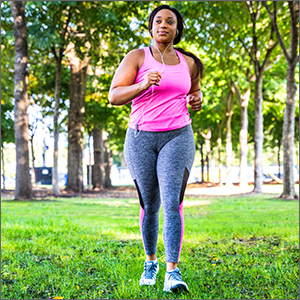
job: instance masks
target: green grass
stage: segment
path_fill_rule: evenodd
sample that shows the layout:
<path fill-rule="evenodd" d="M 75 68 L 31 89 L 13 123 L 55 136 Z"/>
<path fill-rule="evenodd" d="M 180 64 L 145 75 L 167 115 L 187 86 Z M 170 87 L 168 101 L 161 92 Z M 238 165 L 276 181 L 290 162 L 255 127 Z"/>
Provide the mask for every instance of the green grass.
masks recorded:
<path fill-rule="evenodd" d="M 137 199 L 97 199 L 75 198 L 28 202 L 20 201 L 2 201 L 1 219 L 2 229 L 2 238 L 1 292 L 2 299 L 15 299 L 52 298 L 59 296 L 68 299 L 97 299 L 101 298 L 118 299 L 280 299 L 299 299 L 299 249 L 298 245 L 299 237 L 299 201 L 283 201 L 268 195 L 239 196 L 195 199 L 185 199 L 185 227 L 184 242 L 179 266 L 190 290 L 189 294 L 174 295 L 162 292 L 165 267 L 165 258 L 162 237 L 162 225 L 163 215 L 161 211 L 160 229 L 157 254 L 161 267 L 155 287 L 140 287 L 138 282 L 143 269 L 144 255 L 139 226 L 139 205 Z"/>

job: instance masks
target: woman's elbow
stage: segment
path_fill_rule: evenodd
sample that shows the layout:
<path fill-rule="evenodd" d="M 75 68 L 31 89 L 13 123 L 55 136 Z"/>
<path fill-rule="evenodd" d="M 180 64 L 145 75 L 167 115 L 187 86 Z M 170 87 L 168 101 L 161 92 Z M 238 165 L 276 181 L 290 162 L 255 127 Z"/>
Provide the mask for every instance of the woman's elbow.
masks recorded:
<path fill-rule="evenodd" d="M 113 91 L 111 91 L 113 90 L 109 91 L 108 99 L 110 104 L 112 105 L 116 105 L 116 101 L 115 96 Z"/>

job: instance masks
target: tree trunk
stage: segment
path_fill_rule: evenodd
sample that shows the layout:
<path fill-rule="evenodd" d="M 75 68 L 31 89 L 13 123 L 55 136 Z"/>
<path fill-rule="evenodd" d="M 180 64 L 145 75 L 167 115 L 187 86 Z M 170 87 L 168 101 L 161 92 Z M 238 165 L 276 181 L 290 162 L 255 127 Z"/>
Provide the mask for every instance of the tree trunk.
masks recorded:
<path fill-rule="evenodd" d="M 32 189 L 31 178 L 29 172 L 29 149 L 28 144 L 29 140 L 28 133 L 28 117 L 27 113 L 28 99 L 27 87 L 28 83 L 28 71 L 27 67 L 28 57 L 27 32 L 25 14 L 25 7 L 26 1 L 10 1 L 11 9 L 14 20 L 15 55 L 14 97 L 15 99 L 14 114 L 14 118 L 16 154 L 16 176 L 15 199 L 30 199 L 34 197 Z"/>
<path fill-rule="evenodd" d="M 71 49 L 68 54 L 71 67 L 70 94 L 70 103 L 68 125 L 68 180 L 66 188 L 67 191 L 72 191 L 80 194 L 83 190 L 83 170 L 82 163 L 83 141 L 83 118 L 85 106 L 85 96 L 87 76 L 87 70 L 89 59 L 85 58 L 82 62 L 76 55 L 74 45 L 71 45 Z"/>
<path fill-rule="evenodd" d="M 110 178 L 111 172 L 111 164 L 112 166 L 111 159 L 111 154 L 108 141 L 109 141 L 109 137 L 108 133 L 104 132 L 103 140 L 104 158 L 104 181 L 103 179 L 104 187 L 107 188 L 108 188 L 112 186 L 111 183 L 111 176 Z"/>
<path fill-rule="evenodd" d="M 226 117 L 227 115 L 226 122 L 226 186 L 232 186 L 232 147 L 231 128 L 231 119 L 233 111 L 232 112 L 233 102 L 233 93 L 234 92 L 230 91 L 227 98 Z"/>
<path fill-rule="evenodd" d="M 215 183 L 215 160 L 213 152 L 214 154 L 214 145 L 212 141 L 211 152 L 211 171 L 212 169 L 210 176 L 210 178 L 211 182 Z"/>
<path fill-rule="evenodd" d="M 255 154 L 254 171 L 254 191 L 252 192 L 258 193 L 262 193 L 263 177 L 262 161 L 264 132 L 263 131 L 263 112 L 262 81 L 262 73 L 261 75 L 256 77 L 255 86 L 255 120 L 254 143 Z"/>
<path fill-rule="evenodd" d="M 94 144 L 93 142 L 94 148 L 94 182 L 93 189 L 98 190 L 102 189 L 103 187 L 104 166 L 104 152 L 103 147 L 102 130 L 96 127 L 94 127 L 93 132 L 93 138 Z"/>
<path fill-rule="evenodd" d="M 221 173 L 222 171 L 221 154 L 221 145 L 222 141 L 220 137 L 218 139 L 218 162 L 219 174 L 218 178 L 219 176 L 219 185 L 222 185 Z"/>
<path fill-rule="evenodd" d="M 241 106 L 241 127 L 239 139 L 240 139 L 240 181 L 239 186 L 242 187 L 248 186 L 247 169 L 248 165 L 247 161 L 248 145 L 247 141 L 248 139 L 248 123 L 247 106 Z"/>
<path fill-rule="evenodd" d="M 211 150 L 210 144 L 210 140 L 212 135 L 211 130 L 212 129 L 208 128 L 208 132 L 205 136 L 205 141 L 206 153 L 206 157 L 207 173 L 207 182 L 210 182 L 209 164 L 209 157 Z"/>
<path fill-rule="evenodd" d="M 89 190 L 92 190 L 92 171 L 91 156 L 91 147 L 90 142 L 91 136 L 91 132 L 89 132 L 88 142 L 89 154 L 89 176 L 88 180 Z"/>
<path fill-rule="evenodd" d="M 33 139 L 33 135 L 30 139 L 31 145 L 32 162 L 32 169 L 31 178 L 32 186 L 35 187 L 37 186 L 36 182 L 35 169 L 35 161 L 34 150 Z"/>
<path fill-rule="evenodd" d="M 242 187 L 248 186 L 247 171 L 247 161 L 248 145 L 247 141 L 248 133 L 248 119 L 247 108 L 249 103 L 250 97 L 251 88 L 250 84 L 251 78 L 248 80 L 249 84 L 249 88 L 242 96 L 239 88 L 236 84 L 232 82 L 232 84 L 235 90 L 241 109 L 241 124 L 239 137 L 240 145 L 240 181 L 239 186 Z"/>
<path fill-rule="evenodd" d="M 294 141 L 295 101 L 296 86 L 295 81 L 295 66 L 289 63 L 287 73 L 287 94 L 286 107 L 284 113 L 283 136 L 283 150 L 284 154 L 283 165 L 283 177 L 284 187 L 282 195 L 279 197 L 286 199 L 297 199 L 298 197 L 295 191 L 294 186 L 295 183 L 294 178 L 294 166 L 293 161 L 294 145 Z"/>
<path fill-rule="evenodd" d="M 278 157 L 277 155 L 278 163 L 278 178 L 281 179 L 281 173 L 280 166 L 281 168 L 280 155 L 281 143 L 281 139 L 278 139 Z"/>
<path fill-rule="evenodd" d="M 200 141 L 200 147 L 201 163 L 201 183 L 204 183 L 204 163 L 203 148 L 203 144 L 204 144 L 201 138 Z"/>
<path fill-rule="evenodd" d="M 58 171 L 58 153 L 59 131 L 58 119 L 59 111 L 59 100 L 60 96 L 61 78 L 61 69 L 62 53 L 62 49 L 59 54 L 59 57 L 56 58 L 56 71 L 55 92 L 55 97 L 54 118 L 54 145 L 53 160 L 52 181 L 52 191 L 54 195 L 59 195 L 60 193 L 59 185 L 58 184 L 59 180 Z"/>
<path fill-rule="evenodd" d="M 221 174 L 222 170 L 221 155 L 222 138 L 222 127 L 225 120 L 224 116 L 220 124 L 218 124 L 218 138 L 217 142 L 218 146 L 218 159 L 219 175 L 219 183 L 220 187 L 222 185 L 222 181 Z"/>
<path fill-rule="evenodd" d="M 3 185 L 3 189 L 5 189 L 5 175 L 4 160 L 4 147 L 5 146 L 1 147 L 1 151 L 2 165 L 2 169 Z"/>

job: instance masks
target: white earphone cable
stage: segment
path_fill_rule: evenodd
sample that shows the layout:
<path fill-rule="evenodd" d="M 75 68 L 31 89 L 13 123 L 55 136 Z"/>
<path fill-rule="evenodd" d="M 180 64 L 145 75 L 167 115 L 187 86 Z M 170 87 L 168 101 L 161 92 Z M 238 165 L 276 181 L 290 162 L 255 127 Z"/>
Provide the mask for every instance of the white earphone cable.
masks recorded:
<path fill-rule="evenodd" d="M 162 74 L 165 68 L 165 64 L 163 58 L 166 51 L 171 44 L 173 42 L 171 41 L 164 51 L 162 55 L 160 51 L 154 43 L 155 48 L 158 50 L 158 51 L 161 57 L 162 62 L 163 66 L 162 70 L 161 70 L 160 74 Z M 143 125 L 144 121 L 144 111 L 145 107 L 146 107 L 150 104 L 153 99 L 154 87 L 154 85 L 152 85 L 152 89 L 151 98 L 146 105 L 143 106 L 142 113 L 142 121 L 140 125 L 140 126 Z M 138 133 L 134 136 L 136 137 L 140 134 L 141 130 L 139 132 L 137 129 Z M 138 124 L 137 125 L 138 127 Z"/>

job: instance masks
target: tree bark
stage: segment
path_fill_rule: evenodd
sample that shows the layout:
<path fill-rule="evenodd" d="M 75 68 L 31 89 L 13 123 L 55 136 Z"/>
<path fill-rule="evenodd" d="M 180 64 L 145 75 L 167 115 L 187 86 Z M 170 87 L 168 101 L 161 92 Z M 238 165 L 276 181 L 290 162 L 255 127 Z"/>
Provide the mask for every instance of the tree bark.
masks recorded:
<path fill-rule="evenodd" d="M 221 187 L 222 183 L 221 173 L 222 171 L 221 155 L 222 139 L 222 128 L 225 121 L 225 117 L 224 115 L 220 123 L 221 124 L 217 124 L 218 126 L 218 138 L 217 142 L 218 146 L 218 159 L 219 177 L 219 184 Z"/>
<path fill-rule="evenodd" d="M 83 118 L 85 107 L 85 96 L 87 76 L 87 68 L 90 60 L 86 57 L 82 62 L 76 55 L 73 43 L 68 52 L 68 57 L 70 62 L 71 68 L 70 93 L 70 105 L 68 117 L 69 117 L 68 122 L 68 180 L 66 188 L 66 191 L 70 191 L 80 193 L 83 191 L 83 174 L 82 163 L 83 141 Z"/>
<path fill-rule="evenodd" d="M 92 190 L 92 171 L 91 156 L 91 147 L 90 143 L 91 137 L 91 131 L 89 131 L 88 134 L 89 135 L 88 140 L 89 156 L 89 176 L 88 180 L 89 190 Z"/>
<path fill-rule="evenodd" d="M 233 102 L 233 93 L 234 92 L 230 91 L 227 98 L 226 115 L 226 165 L 226 186 L 232 186 L 232 147 L 231 128 L 231 119 L 233 111 L 232 112 Z"/>
<path fill-rule="evenodd" d="M 284 155 L 283 162 L 283 177 L 284 187 L 282 195 L 279 197 L 286 199 L 297 199 L 298 197 L 295 191 L 294 187 L 295 183 L 294 176 L 294 166 L 293 162 L 294 146 L 294 130 L 295 122 L 294 124 L 295 108 L 295 95 L 296 91 L 295 76 L 295 66 L 289 63 L 287 73 L 287 94 L 286 107 L 284 113 L 283 136 L 283 151 Z"/>
<path fill-rule="evenodd" d="M 4 147 L 5 146 L 1 147 L 1 154 L 2 162 L 2 166 L 1 170 L 2 169 L 3 185 L 3 189 L 5 189 L 5 174 L 4 159 Z"/>
<path fill-rule="evenodd" d="M 54 145 L 53 160 L 52 181 L 52 191 L 54 195 L 56 195 L 60 194 L 60 191 L 58 183 L 59 179 L 58 172 L 58 153 L 59 131 L 58 119 L 59 111 L 59 100 L 60 96 L 61 78 L 61 70 L 62 52 L 62 48 L 59 53 L 59 57 L 56 58 L 56 71 L 55 92 L 55 97 L 54 118 Z"/>
<path fill-rule="evenodd" d="M 247 161 L 248 145 L 248 123 L 247 106 L 243 107 L 242 105 L 241 108 L 241 120 L 240 141 L 240 187 L 248 186 L 247 169 L 248 165 Z"/>
<path fill-rule="evenodd" d="M 36 187 L 37 186 L 36 182 L 35 169 L 35 162 L 34 149 L 33 140 L 34 136 L 31 136 L 30 140 L 31 146 L 32 162 L 32 171 L 31 175 L 32 187 Z"/>
<path fill-rule="evenodd" d="M 254 191 L 252 192 L 258 193 L 262 193 L 263 177 L 262 161 L 264 132 L 263 131 L 263 107 L 262 102 L 263 104 L 262 89 L 262 75 L 256 78 L 255 87 L 255 123 L 254 146 L 255 151 L 254 174 Z"/>
<path fill-rule="evenodd" d="M 103 179 L 104 187 L 107 188 L 108 188 L 112 186 L 111 183 L 111 164 L 112 166 L 111 157 L 111 153 L 109 147 L 109 137 L 108 133 L 104 132 L 103 139 L 104 158 L 104 181 Z"/>
<path fill-rule="evenodd" d="M 281 179 L 281 173 L 280 166 L 281 168 L 280 155 L 281 143 L 281 139 L 278 139 L 278 154 L 277 158 L 278 162 L 278 178 Z"/>
<path fill-rule="evenodd" d="M 208 128 L 208 133 L 206 135 L 202 133 L 202 135 L 205 139 L 206 154 L 206 158 L 207 174 L 207 182 L 210 182 L 210 178 L 209 165 L 209 157 L 211 150 L 210 144 L 210 140 L 212 136 L 211 130 L 212 129 Z"/>
<path fill-rule="evenodd" d="M 95 126 L 93 130 L 94 152 L 94 182 L 93 189 L 97 190 L 101 190 L 103 187 L 104 167 L 104 151 L 103 147 L 102 130 L 96 127 Z"/>
<path fill-rule="evenodd" d="M 204 144 L 201 138 L 199 142 L 200 143 L 200 147 L 201 163 L 201 183 L 202 183 L 206 182 L 204 180 L 204 163 L 203 148 L 203 144 Z"/>
<path fill-rule="evenodd" d="M 211 169 L 210 178 L 211 182 L 215 183 L 215 165 L 214 150 L 214 144 L 212 141 L 211 145 L 212 143 L 211 148 L 211 157 L 210 162 L 211 160 Z"/>
<path fill-rule="evenodd" d="M 30 199 L 34 197 L 32 189 L 31 178 L 29 172 L 29 148 L 28 144 L 29 140 L 28 133 L 28 117 L 27 113 L 28 99 L 27 87 L 28 83 L 28 71 L 27 67 L 28 57 L 27 31 L 26 27 L 25 8 L 26 1 L 10 1 L 11 10 L 14 20 L 15 55 L 14 98 L 15 98 L 14 115 L 15 119 L 14 123 L 15 131 L 16 159 L 16 176 L 15 199 Z"/>

